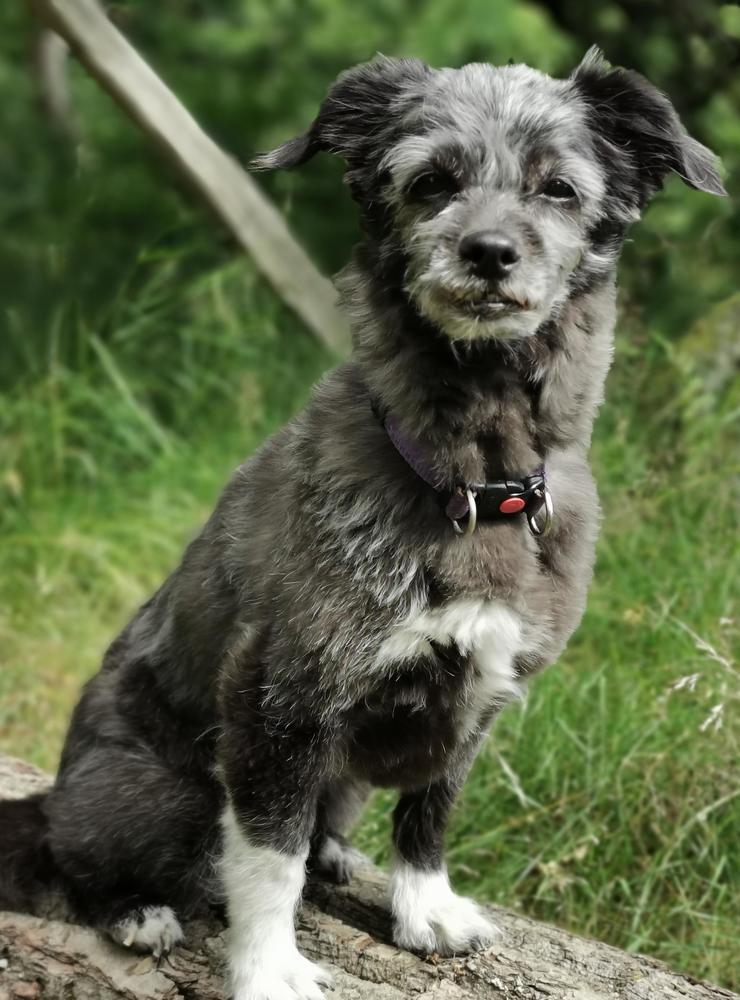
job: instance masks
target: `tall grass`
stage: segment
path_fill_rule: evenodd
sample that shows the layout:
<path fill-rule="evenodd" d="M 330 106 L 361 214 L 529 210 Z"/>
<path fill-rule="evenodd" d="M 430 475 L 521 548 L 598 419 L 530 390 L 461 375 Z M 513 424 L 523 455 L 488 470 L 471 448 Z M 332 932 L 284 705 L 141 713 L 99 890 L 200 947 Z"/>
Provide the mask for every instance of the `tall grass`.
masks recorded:
<path fill-rule="evenodd" d="M 141 600 L 177 562 L 180 550 L 205 516 L 231 469 L 299 406 L 329 360 L 242 261 L 182 282 L 179 260 L 141 261 L 146 277 L 132 296 L 123 291 L 93 329 L 57 316 L 58 338 L 51 334 L 49 352 L 4 394 L 0 416 L 0 745 L 53 768 L 68 715 L 82 679 L 93 672 L 107 641 Z"/>
<path fill-rule="evenodd" d="M 585 621 L 559 665 L 533 682 L 526 703 L 506 710 L 472 772 L 451 827 L 448 852 L 453 879 L 476 895 L 629 948 L 650 952 L 697 976 L 732 982 L 740 907 L 736 882 L 740 817 L 738 668 L 731 651 L 739 629 L 732 602 L 738 582 L 736 499 L 728 485 L 736 403 L 728 386 L 709 389 L 690 352 L 669 347 L 634 324 L 623 337 L 593 449 L 605 512 L 596 577 Z M 0 521 L 4 533 L 0 557 L 0 746 L 51 769 L 55 765 L 67 718 L 82 681 L 94 672 L 107 641 L 177 561 L 182 546 L 207 514 L 229 469 L 300 405 L 328 359 L 241 263 L 184 276 L 177 258 L 145 255 L 93 323 L 63 303 L 53 319 L 58 332 L 4 397 L 0 417 Z M 379 860 L 387 857 L 389 795 L 376 798 L 356 836 L 359 844 Z M 14 349 L 20 354 L 29 332 L 18 321 Z"/>

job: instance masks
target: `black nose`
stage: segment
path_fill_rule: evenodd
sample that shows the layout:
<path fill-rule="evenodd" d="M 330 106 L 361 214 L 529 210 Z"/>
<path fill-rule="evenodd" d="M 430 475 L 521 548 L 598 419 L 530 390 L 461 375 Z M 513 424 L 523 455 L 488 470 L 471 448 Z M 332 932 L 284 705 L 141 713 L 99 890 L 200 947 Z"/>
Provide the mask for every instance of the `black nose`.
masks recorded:
<path fill-rule="evenodd" d="M 486 230 L 469 233 L 461 241 L 459 247 L 460 256 L 471 263 L 477 276 L 490 280 L 501 280 L 509 274 L 520 259 L 520 255 L 513 241 L 501 232 Z"/>

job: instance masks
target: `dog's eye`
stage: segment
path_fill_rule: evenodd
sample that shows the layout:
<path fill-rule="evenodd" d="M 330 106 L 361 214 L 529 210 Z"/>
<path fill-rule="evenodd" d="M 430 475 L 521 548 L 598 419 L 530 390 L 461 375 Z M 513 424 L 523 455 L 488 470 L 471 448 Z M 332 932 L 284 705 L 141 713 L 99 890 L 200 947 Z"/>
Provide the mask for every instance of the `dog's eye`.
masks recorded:
<path fill-rule="evenodd" d="M 565 181 L 560 178 L 553 178 L 548 180 L 542 189 L 542 194 L 547 197 L 559 200 L 572 200 L 576 198 L 576 193 L 573 187 Z"/>
<path fill-rule="evenodd" d="M 415 202 L 433 201 L 444 198 L 448 199 L 458 192 L 459 186 L 455 178 L 450 174 L 443 171 L 428 171 L 416 177 L 406 189 L 406 199 Z"/>

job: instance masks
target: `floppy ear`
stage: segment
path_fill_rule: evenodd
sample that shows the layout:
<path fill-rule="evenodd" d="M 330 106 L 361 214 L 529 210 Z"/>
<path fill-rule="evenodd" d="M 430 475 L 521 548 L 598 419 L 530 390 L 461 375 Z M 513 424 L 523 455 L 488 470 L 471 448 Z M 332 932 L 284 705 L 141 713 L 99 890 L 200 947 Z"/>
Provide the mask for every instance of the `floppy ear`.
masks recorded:
<path fill-rule="evenodd" d="M 609 66 L 598 47 L 593 46 L 570 77 L 591 109 L 592 126 L 618 157 L 625 153 L 637 175 L 642 188 L 642 203 L 659 190 L 666 175 L 674 171 L 688 186 L 716 195 L 727 195 L 715 164 L 717 159 L 712 152 L 687 133 L 668 97 L 637 72 Z"/>
<path fill-rule="evenodd" d="M 255 169 L 293 168 L 302 165 L 320 151 L 337 153 L 350 162 L 365 154 L 382 136 L 389 124 L 389 118 L 401 105 L 402 97 L 420 96 L 424 79 L 431 71 L 427 65 L 417 59 L 395 59 L 379 56 L 371 61 L 357 66 L 341 74 L 330 89 L 320 108 L 316 119 L 304 133 L 285 142 L 274 150 L 257 156 L 251 163 Z"/>

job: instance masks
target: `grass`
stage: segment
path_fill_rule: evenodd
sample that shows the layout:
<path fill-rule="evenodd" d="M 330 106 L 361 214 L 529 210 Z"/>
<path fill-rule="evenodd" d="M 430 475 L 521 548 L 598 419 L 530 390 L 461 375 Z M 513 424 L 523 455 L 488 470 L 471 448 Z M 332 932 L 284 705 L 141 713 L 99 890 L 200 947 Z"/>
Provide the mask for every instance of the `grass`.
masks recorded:
<path fill-rule="evenodd" d="M 700 378 L 687 378 L 687 356 L 634 326 L 621 345 L 593 450 L 606 512 L 596 576 L 585 621 L 559 664 L 533 683 L 526 703 L 506 710 L 474 769 L 450 829 L 449 860 L 454 881 L 466 891 L 629 949 L 650 953 L 693 975 L 732 985 L 740 910 L 737 887 L 740 821 L 738 667 L 731 658 L 739 627 L 731 603 L 738 584 L 737 505 L 727 485 L 736 405 L 724 394 L 709 395 Z M 54 314 L 46 348 L 27 362 L 24 377 L 6 392 L 0 414 L 3 545 L 0 551 L 0 747 L 52 770 L 80 684 L 94 672 L 106 643 L 176 562 L 185 542 L 204 519 L 230 469 L 299 406 L 328 360 L 240 263 L 181 280 L 178 262 L 163 256 L 143 258 L 95 324 L 66 307 Z M 389 795 L 376 797 L 355 839 L 377 859 L 387 857 Z M 15 347 L 34 340 L 18 320 Z"/>

